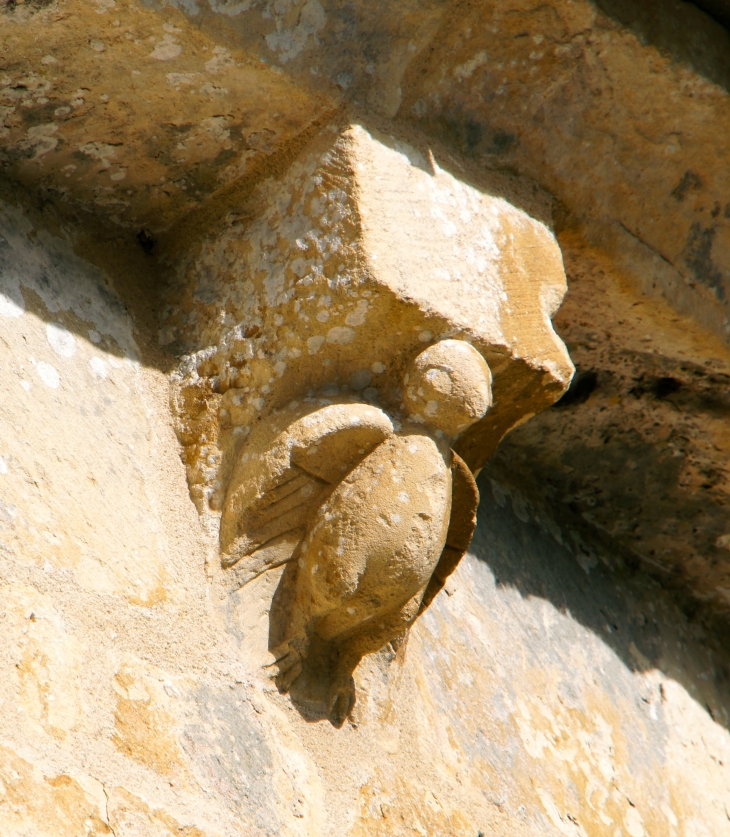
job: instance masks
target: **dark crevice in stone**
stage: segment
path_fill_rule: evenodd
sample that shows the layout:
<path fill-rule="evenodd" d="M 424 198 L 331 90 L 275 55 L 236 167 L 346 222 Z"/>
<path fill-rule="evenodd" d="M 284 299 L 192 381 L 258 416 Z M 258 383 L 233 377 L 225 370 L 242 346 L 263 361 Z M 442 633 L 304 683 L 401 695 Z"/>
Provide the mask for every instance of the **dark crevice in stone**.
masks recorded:
<path fill-rule="evenodd" d="M 692 5 L 696 6 L 727 28 L 730 28 L 730 0 L 693 0 Z"/>
<path fill-rule="evenodd" d="M 593 370 L 588 370 L 583 372 L 576 372 L 571 383 L 569 388 L 562 397 L 555 405 L 556 408 L 563 408 L 578 405 L 586 402 L 598 387 L 598 374 Z"/>

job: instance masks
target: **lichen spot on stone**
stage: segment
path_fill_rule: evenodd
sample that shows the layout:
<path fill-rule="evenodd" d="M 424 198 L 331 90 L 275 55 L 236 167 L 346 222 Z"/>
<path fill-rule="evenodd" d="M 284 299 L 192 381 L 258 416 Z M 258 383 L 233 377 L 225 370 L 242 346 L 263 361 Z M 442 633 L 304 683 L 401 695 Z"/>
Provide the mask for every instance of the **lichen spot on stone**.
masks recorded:
<path fill-rule="evenodd" d="M 42 361 L 37 364 L 36 369 L 41 380 L 49 387 L 55 389 L 59 387 L 61 380 L 58 371 L 49 363 Z"/>
<path fill-rule="evenodd" d="M 62 357 L 69 358 L 73 357 L 76 351 L 76 342 L 74 336 L 62 325 L 55 323 L 49 323 L 46 327 L 46 334 L 48 342 L 55 353 Z"/>

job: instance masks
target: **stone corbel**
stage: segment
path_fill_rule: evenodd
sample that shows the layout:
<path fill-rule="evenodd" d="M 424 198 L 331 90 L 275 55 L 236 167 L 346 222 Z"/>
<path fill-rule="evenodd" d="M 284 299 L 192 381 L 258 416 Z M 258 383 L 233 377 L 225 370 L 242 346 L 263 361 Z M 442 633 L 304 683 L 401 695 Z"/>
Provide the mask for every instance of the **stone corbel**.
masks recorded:
<path fill-rule="evenodd" d="M 568 386 L 574 368 L 550 321 L 567 288 L 560 251 L 552 233 L 531 211 L 538 198 L 525 192 L 510 201 L 505 185 L 484 187 L 452 163 L 440 165 L 430 150 L 353 124 L 325 129 L 279 179 L 263 182 L 248 207 L 246 225 L 231 217 L 228 227 L 203 241 L 180 270 L 175 314 L 165 323 L 165 340 L 188 352 L 174 378 L 174 404 L 192 495 L 203 517 L 219 537 L 222 572 L 232 590 L 276 567 L 285 565 L 277 621 L 270 634 L 280 689 L 286 691 L 303 670 L 313 671 L 327 682 L 328 708 L 334 721 L 341 724 L 354 703 L 353 673 L 363 655 L 402 640 L 413 621 L 433 599 L 466 550 L 474 528 L 478 494 L 474 477 L 508 430 L 554 402 Z"/>

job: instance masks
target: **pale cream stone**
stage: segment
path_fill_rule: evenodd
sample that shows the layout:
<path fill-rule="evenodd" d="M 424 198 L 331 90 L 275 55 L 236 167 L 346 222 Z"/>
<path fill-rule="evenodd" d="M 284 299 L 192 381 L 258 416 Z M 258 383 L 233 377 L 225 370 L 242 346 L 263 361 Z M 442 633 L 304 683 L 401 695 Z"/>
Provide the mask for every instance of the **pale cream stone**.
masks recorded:
<path fill-rule="evenodd" d="M 165 340 L 191 350 L 175 377 L 174 405 L 193 497 L 202 515 L 216 517 L 222 507 L 224 488 L 245 429 L 294 400 L 362 392 L 362 399 L 391 411 L 401 409 L 403 374 L 421 348 L 453 337 L 471 343 L 492 369 L 495 404 L 489 419 L 477 422 L 458 440 L 457 449 L 473 470 L 479 470 L 507 430 L 552 403 L 566 389 L 573 367 L 549 320 L 565 292 L 565 277 L 558 245 L 546 225 L 500 196 L 478 188 L 439 167 L 423 149 L 355 124 L 329 127 L 316 137 L 279 180 L 264 181 L 252 200 L 256 217 L 243 231 L 237 223 L 203 240 L 195 255 L 181 263 L 179 292 L 172 293 L 175 308 L 164 325 Z"/>
<path fill-rule="evenodd" d="M 57 252 L 40 228 L 25 227 L 16 236 L 5 226 L 13 270 L 0 273 L 4 294 L 26 313 L 2 318 L 0 414 L 0 554 L 3 600 L 0 609 L 0 834 L 4 837 L 200 837 L 412 837 L 416 834 L 511 837 L 584 832 L 609 837 L 640 824 L 646 835 L 723 835 L 728 823 L 727 655 L 643 576 L 616 578 L 602 568 L 615 558 L 606 543 L 587 541 L 588 561 L 569 554 L 575 532 L 538 514 L 527 495 L 486 489 L 477 538 L 445 587 L 410 630 L 408 642 L 365 656 L 353 674 L 358 698 L 348 723 L 336 729 L 323 717 L 324 690 L 315 677 L 281 696 L 269 679 L 271 603 L 290 563 L 263 573 L 230 596 L 240 564 L 221 570 L 217 527 L 203 540 L 169 420 L 164 375 L 124 360 L 118 303 L 110 293 L 90 311 L 79 303 L 91 298 L 90 265 Z M 296 345 L 274 359 L 246 324 L 237 348 L 252 374 L 224 393 L 214 391 L 210 378 L 179 394 L 189 407 L 178 426 L 208 451 L 200 460 L 224 496 L 238 462 L 309 415 L 333 407 L 356 411 L 382 447 L 404 431 L 394 429 L 404 399 L 369 399 L 385 377 L 394 388 L 420 352 L 443 340 L 463 339 L 420 324 L 406 335 L 404 358 L 394 358 L 385 341 L 342 365 L 326 337 L 328 324 L 364 329 L 341 320 L 336 293 L 323 290 L 312 310 L 332 310 L 318 355 L 297 366 Z M 326 468 L 355 448 L 338 442 L 341 418 L 298 435 L 298 439 L 327 438 L 310 467 Z M 38 252 L 52 253 L 55 298 L 77 300 L 41 314 L 33 269 Z M 247 397 L 278 399 L 279 363 L 294 364 L 298 393 L 238 424 Z M 142 602 L 129 585 L 162 567 L 166 569 L 164 598 Z M 69 359 L 52 351 L 45 324 L 60 321 L 75 335 L 77 353 Z M 107 586 L 92 586 L 77 559 L 87 549 L 110 574 Z M 314 360 L 330 362 L 320 386 L 338 386 L 339 395 L 306 395 Z M 58 389 L 49 389 L 37 376 L 29 357 L 53 363 L 62 377 Z M 495 373 L 493 416 L 506 389 L 497 389 L 498 366 L 471 342 Z M 250 475 L 278 465 L 249 456 Z M 94 356 L 103 360 L 106 379 L 90 366 Z M 386 511 L 397 513 L 401 491 L 399 487 Z M 312 446 L 296 448 L 302 462 Z M 338 487 L 347 478 L 332 468 Z"/>
<path fill-rule="evenodd" d="M 153 809 L 142 799 L 121 786 L 110 790 L 108 807 L 110 832 L 115 837 L 177 837 L 182 834 L 187 837 L 214 837 L 209 833 L 194 826 L 181 824 L 169 813 L 162 809 Z"/>
<path fill-rule="evenodd" d="M 74 730 L 82 715 L 79 687 L 79 680 L 86 651 L 84 644 L 66 630 L 62 619 L 56 610 L 51 596 L 42 594 L 31 586 L 7 584 L 0 588 L 0 605 L 5 616 L 6 641 L 18 661 L 11 675 L 14 701 L 17 707 L 29 720 L 37 735 L 41 731 L 61 741 Z"/>
<path fill-rule="evenodd" d="M 186 358 L 175 378 L 175 404 L 193 496 L 213 529 L 219 509 L 223 566 L 235 568 L 226 585 L 235 590 L 262 572 L 292 561 L 283 578 L 296 592 L 272 623 L 271 650 L 279 660 L 279 687 L 285 691 L 315 657 L 335 722 L 341 723 L 354 703 L 352 672 L 362 656 L 399 640 L 455 567 L 471 536 L 478 494 L 470 471 L 482 466 L 504 432 L 559 397 L 569 381 L 573 367 L 549 320 L 566 288 L 559 250 L 548 228 L 501 197 L 489 195 L 444 170 L 418 148 L 355 124 L 326 128 L 281 180 L 261 186 L 259 215 L 242 236 L 237 229 L 207 240 L 188 268 L 190 284 L 180 302 L 195 313 L 176 326 L 178 337 L 209 345 Z M 459 498 L 452 516 L 452 478 Z M 242 442 L 240 428 L 256 427 Z"/>
<path fill-rule="evenodd" d="M 449 446 L 450 438 L 484 417 L 491 402 L 491 374 L 485 361 L 469 343 L 451 339 L 435 344 L 418 354 L 406 375 L 405 413 L 389 416 L 381 409 L 358 402 L 331 404 L 306 413 L 300 406 L 283 433 L 264 424 L 248 441 L 234 471 L 220 524 L 224 566 L 235 566 L 235 588 L 283 562 L 294 561 L 285 579 L 295 588 L 294 597 L 278 618 L 271 649 L 277 658 L 280 689 L 287 690 L 300 674 L 313 642 L 323 645 L 314 655 L 320 679 L 328 683 L 328 704 L 336 722 L 341 724 L 355 703 L 352 672 L 364 654 L 375 652 L 391 641 L 400 642 L 423 606 L 427 587 L 439 588 L 458 562 L 471 536 L 478 495 L 470 473 Z M 457 505 L 452 515 L 452 478 L 456 480 Z"/>
<path fill-rule="evenodd" d="M 125 659 L 116 673 L 112 684 L 116 697 L 113 740 L 116 747 L 123 753 L 138 762 L 163 775 L 177 777 L 184 776 L 186 761 L 178 739 L 176 717 L 180 712 L 182 689 L 173 679 L 148 664 L 129 655 L 125 655 Z"/>
<path fill-rule="evenodd" d="M 29 833 L 36 837 L 77 837 L 82 834 L 86 837 L 113 837 L 114 833 L 106 821 L 104 794 L 88 793 L 86 787 L 95 783 L 87 777 L 77 777 L 66 774 L 44 774 L 40 769 L 19 756 L 15 751 L 5 747 L 0 747 L 0 832 L 6 837 L 18 837 Z"/>

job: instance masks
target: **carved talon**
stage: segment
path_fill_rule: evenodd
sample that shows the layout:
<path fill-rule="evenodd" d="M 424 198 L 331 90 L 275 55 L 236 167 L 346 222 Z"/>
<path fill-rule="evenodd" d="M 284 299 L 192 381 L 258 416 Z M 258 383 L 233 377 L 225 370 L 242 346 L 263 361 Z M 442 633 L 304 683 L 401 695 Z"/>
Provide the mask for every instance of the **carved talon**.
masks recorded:
<path fill-rule="evenodd" d="M 338 727 L 342 726 L 345 721 L 348 717 L 354 706 L 356 697 L 353 678 L 349 676 L 346 682 L 340 681 L 335 682 L 330 689 L 328 703 L 328 714 L 333 724 Z"/>
<path fill-rule="evenodd" d="M 327 692 L 327 708 L 333 724 L 341 727 L 355 705 L 354 669 L 364 655 L 380 650 L 390 641 L 395 652 L 418 613 L 429 604 L 468 547 L 474 526 L 478 492 L 468 467 L 451 451 L 448 440 L 483 418 L 491 404 L 491 373 L 485 360 L 472 345 L 462 340 L 444 339 L 424 349 L 413 360 L 404 376 L 403 421 L 397 432 L 390 417 L 379 408 L 357 403 L 330 404 L 296 419 L 272 440 L 265 433 L 249 442 L 255 458 L 241 457 L 224 512 L 221 534 L 223 547 L 258 548 L 237 562 L 234 574 L 248 573 L 243 580 L 291 559 L 280 583 L 280 624 L 270 636 L 277 658 L 275 679 L 280 692 L 287 692 L 301 673 L 306 659 L 306 683 L 333 676 Z"/>
<path fill-rule="evenodd" d="M 284 693 L 288 692 L 291 686 L 302 671 L 302 659 L 300 654 L 295 649 L 290 648 L 284 655 L 273 663 L 271 667 L 276 667 L 276 673 L 272 676 L 278 681 L 277 684 L 280 692 Z"/>

